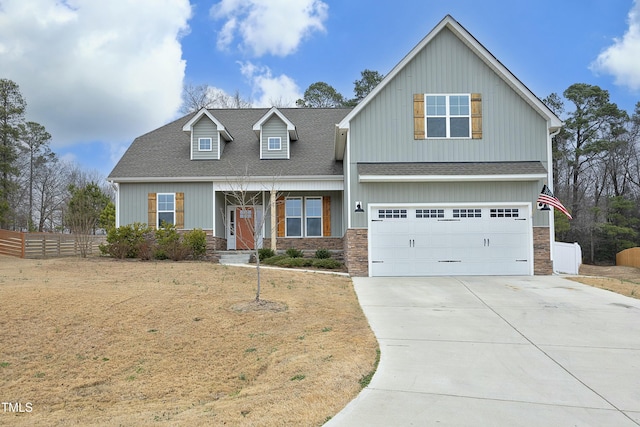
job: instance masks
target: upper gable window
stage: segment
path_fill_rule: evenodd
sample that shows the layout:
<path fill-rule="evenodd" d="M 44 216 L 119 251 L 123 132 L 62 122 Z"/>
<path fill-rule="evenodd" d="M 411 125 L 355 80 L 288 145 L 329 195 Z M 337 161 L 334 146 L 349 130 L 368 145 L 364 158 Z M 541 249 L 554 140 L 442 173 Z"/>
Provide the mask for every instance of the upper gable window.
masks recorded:
<path fill-rule="evenodd" d="M 268 150 L 281 150 L 281 137 L 269 137 L 268 140 Z"/>
<path fill-rule="evenodd" d="M 212 138 L 199 138 L 199 143 L 198 148 L 199 146 L 199 151 L 212 151 Z"/>
<path fill-rule="evenodd" d="M 471 138 L 471 102 L 470 95 L 466 94 L 460 95 L 437 95 L 425 94 L 425 103 L 426 138 Z"/>

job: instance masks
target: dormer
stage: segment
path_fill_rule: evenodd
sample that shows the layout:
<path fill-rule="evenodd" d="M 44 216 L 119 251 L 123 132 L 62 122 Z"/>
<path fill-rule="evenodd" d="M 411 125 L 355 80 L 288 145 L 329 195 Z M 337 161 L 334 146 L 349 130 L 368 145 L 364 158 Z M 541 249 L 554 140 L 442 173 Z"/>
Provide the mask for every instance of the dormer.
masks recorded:
<path fill-rule="evenodd" d="M 231 142 L 233 139 L 223 125 L 204 107 L 190 120 L 184 125 L 182 130 L 190 133 L 190 156 L 191 160 L 219 160 L 227 142 Z"/>
<path fill-rule="evenodd" d="M 290 159 L 290 143 L 297 140 L 298 136 L 296 128 L 292 122 L 280 111 L 274 106 L 254 124 L 253 129 L 258 137 L 260 145 L 260 159 Z"/>

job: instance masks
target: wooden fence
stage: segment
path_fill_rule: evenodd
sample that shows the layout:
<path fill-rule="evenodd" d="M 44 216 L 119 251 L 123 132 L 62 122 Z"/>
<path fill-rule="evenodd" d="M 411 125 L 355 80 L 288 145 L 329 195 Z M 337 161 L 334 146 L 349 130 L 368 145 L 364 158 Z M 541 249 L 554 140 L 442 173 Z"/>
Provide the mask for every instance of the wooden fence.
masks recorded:
<path fill-rule="evenodd" d="M 628 266 L 633 267 L 640 268 L 640 247 L 633 247 L 635 248 L 630 248 L 617 253 L 616 256 L 616 265 L 621 266 Z"/>
<path fill-rule="evenodd" d="M 0 230 L 0 254 L 24 258 L 39 258 L 73 256 L 79 256 L 81 252 L 81 246 L 85 241 L 88 254 L 98 253 L 98 246 L 106 240 L 105 236 L 81 236 L 70 234 L 40 233 L 28 233 Z"/>

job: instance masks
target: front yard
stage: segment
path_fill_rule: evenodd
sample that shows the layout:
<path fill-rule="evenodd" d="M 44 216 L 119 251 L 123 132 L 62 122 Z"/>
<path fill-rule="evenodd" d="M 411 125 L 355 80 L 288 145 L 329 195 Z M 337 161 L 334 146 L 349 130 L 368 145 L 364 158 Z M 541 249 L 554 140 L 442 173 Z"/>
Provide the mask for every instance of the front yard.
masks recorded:
<path fill-rule="evenodd" d="M 255 269 L 219 265 L 203 262 L 162 262 L 118 261 L 104 258 L 24 260 L 0 256 L 0 402 L 11 403 L 0 408 L 0 425 L 203 425 L 318 426 L 342 409 L 361 389 L 360 380 L 374 369 L 377 343 L 360 308 L 350 279 L 336 275 L 262 269 L 262 298 L 273 303 L 258 311 L 246 310 L 255 295 Z"/>

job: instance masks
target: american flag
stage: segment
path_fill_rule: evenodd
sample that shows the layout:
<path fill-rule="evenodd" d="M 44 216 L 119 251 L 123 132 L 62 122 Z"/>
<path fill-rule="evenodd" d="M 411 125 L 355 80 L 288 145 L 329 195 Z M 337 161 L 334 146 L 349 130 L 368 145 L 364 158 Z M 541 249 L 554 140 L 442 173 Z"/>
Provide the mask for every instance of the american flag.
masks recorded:
<path fill-rule="evenodd" d="M 566 215 L 570 220 L 572 217 L 565 207 L 562 204 L 559 199 L 554 196 L 552 192 L 547 186 L 548 185 L 543 185 L 542 190 L 537 200 L 540 208 L 542 204 L 543 205 L 549 205 L 554 207 L 558 209 Z"/>

